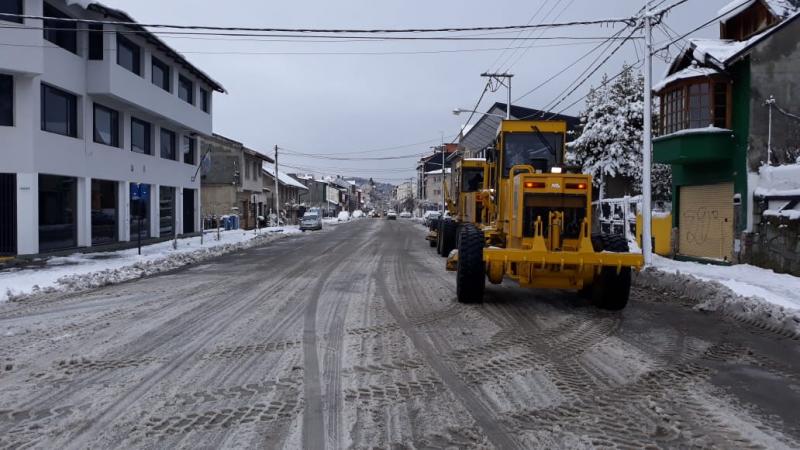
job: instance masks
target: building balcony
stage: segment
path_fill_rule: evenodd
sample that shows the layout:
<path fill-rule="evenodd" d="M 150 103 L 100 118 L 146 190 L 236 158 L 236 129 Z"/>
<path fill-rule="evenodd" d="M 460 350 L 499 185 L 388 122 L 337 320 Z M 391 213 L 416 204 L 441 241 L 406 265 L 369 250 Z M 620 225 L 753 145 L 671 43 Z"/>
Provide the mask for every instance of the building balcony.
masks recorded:
<path fill-rule="evenodd" d="M 182 128 L 208 135 L 212 134 L 212 117 L 197 106 L 188 103 L 179 98 L 174 92 L 170 93 L 153 84 L 148 78 L 139 76 L 118 65 L 111 57 L 100 61 L 88 61 L 87 78 L 87 93 L 94 96 L 111 98 L 129 105 L 135 109 L 145 110 L 149 114 L 177 124 Z"/>
<path fill-rule="evenodd" d="M 658 163 L 678 165 L 685 165 L 724 160 L 732 158 L 734 150 L 733 131 L 719 128 L 702 128 L 684 130 L 654 139 L 653 148 L 654 162 Z"/>
<path fill-rule="evenodd" d="M 0 25 L 8 28 L 0 29 L 0 40 L 3 44 L 0 48 L 0 71 L 7 73 L 13 73 L 32 76 L 42 74 L 44 69 L 44 53 L 45 49 L 43 45 L 42 33 L 41 29 L 18 29 L 13 27 L 21 25 L 0 20 Z"/>

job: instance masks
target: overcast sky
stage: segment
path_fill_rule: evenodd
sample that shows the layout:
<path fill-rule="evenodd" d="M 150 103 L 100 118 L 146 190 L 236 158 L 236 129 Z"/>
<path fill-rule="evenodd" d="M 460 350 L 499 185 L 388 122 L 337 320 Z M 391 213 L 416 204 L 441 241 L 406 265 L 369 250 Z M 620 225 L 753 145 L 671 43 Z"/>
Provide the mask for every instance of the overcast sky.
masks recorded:
<path fill-rule="evenodd" d="M 270 154 L 274 145 L 306 153 L 335 153 L 368 150 L 431 141 L 414 147 L 376 152 L 371 156 L 406 155 L 425 152 L 444 133 L 447 138 L 456 134 L 467 117 L 451 114 L 454 107 L 472 108 L 484 85 L 480 72 L 505 69 L 512 63 L 514 99 L 574 61 L 599 43 L 595 41 L 516 41 L 304 42 L 222 41 L 217 38 L 163 38 L 226 88 L 228 95 L 215 95 L 214 131 Z M 237 26 L 327 28 L 400 28 L 456 26 L 494 26 L 527 23 L 537 11 L 534 23 L 632 16 L 645 2 L 638 0 L 430 1 L 320 0 L 289 1 L 238 0 L 226 2 L 215 0 L 102 0 L 107 5 L 128 11 L 138 22 Z M 395 183 L 414 176 L 414 158 L 385 161 L 331 161 L 286 155 L 281 161 L 297 166 L 318 168 L 317 173 L 370 176 Z M 672 12 L 664 22 L 681 35 L 712 18 L 729 0 L 690 0 Z M 541 109 L 584 70 L 590 58 L 515 104 Z M 629 42 L 585 85 L 577 90 L 558 110 L 582 96 L 605 72 L 616 74 L 624 62 L 635 63 L 643 52 Z M 619 25 L 551 29 L 542 36 L 607 36 L 621 29 Z M 279 55 L 273 53 L 366 52 L 432 52 L 470 49 L 465 52 L 377 55 Z M 485 111 L 493 101 L 505 101 L 505 90 L 487 94 L 480 108 Z M 718 26 L 709 26 L 694 37 L 717 37 Z M 653 72 L 657 82 L 662 76 L 665 65 L 658 61 Z M 520 46 L 537 46 L 516 51 L 486 50 Z M 654 33 L 656 43 L 666 40 L 662 30 Z M 566 112 L 578 113 L 582 102 Z M 492 36 L 518 36 L 516 32 Z"/>

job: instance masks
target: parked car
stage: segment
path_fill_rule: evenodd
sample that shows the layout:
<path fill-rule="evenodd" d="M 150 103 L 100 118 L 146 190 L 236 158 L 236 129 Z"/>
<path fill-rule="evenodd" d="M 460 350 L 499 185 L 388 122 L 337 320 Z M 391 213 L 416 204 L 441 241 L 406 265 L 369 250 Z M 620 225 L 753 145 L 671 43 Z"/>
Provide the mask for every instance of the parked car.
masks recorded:
<path fill-rule="evenodd" d="M 388 211 L 386 214 L 387 221 L 388 220 L 397 220 L 397 216 L 396 212 L 392 211 Z"/>
<path fill-rule="evenodd" d="M 322 221 L 320 216 L 316 214 L 312 214 L 306 213 L 301 220 L 300 226 L 300 230 L 304 232 L 307 230 L 322 230 Z"/>
<path fill-rule="evenodd" d="M 362 210 L 355 210 L 352 214 L 352 218 L 355 219 L 361 218 L 364 217 L 364 214 Z"/>
<path fill-rule="evenodd" d="M 399 216 L 401 218 L 407 219 L 408 218 L 412 218 L 412 214 L 411 213 L 407 211 L 404 211 L 400 213 Z"/>
<path fill-rule="evenodd" d="M 348 211 L 340 211 L 337 217 L 337 221 L 340 222 L 346 222 L 350 221 L 350 215 Z"/>
<path fill-rule="evenodd" d="M 432 220 L 439 219 L 441 215 L 442 214 L 438 211 L 426 211 L 423 216 L 423 220 L 424 220 L 426 226 L 430 226 Z"/>

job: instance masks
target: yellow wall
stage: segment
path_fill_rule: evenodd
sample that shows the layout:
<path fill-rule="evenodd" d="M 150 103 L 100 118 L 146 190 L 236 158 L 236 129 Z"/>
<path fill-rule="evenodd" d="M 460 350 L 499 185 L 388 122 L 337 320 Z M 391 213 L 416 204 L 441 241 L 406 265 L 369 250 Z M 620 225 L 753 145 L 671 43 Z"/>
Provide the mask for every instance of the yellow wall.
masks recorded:
<path fill-rule="evenodd" d="M 653 250 L 656 254 L 664 256 L 670 256 L 672 247 L 671 243 L 672 231 L 672 214 L 659 217 L 653 216 L 651 225 L 653 238 L 655 242 Z M 642 231 L 642 216 L 637 214 L 636 231 L 636 237 L 641 249 L 642 243 L 641 237 Z"/>

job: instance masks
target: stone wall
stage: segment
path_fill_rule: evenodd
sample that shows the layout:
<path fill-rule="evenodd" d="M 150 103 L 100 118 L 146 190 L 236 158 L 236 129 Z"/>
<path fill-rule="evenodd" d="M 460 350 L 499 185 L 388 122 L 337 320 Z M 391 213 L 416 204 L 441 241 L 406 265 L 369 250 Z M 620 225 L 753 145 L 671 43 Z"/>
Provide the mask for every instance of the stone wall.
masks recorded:
<path fill-rule="evenodd" d="M 786 217 L 769 217 L 761 216 L 761 220 L 756 222 L 752 233 L 746 234 L 743 240 L 744 245 L 742 258 L 742 262 L 773 270 L 780 273 L 789 273 L 796 276 L 800 276 L 800 220 L 790 220 Z"/>

